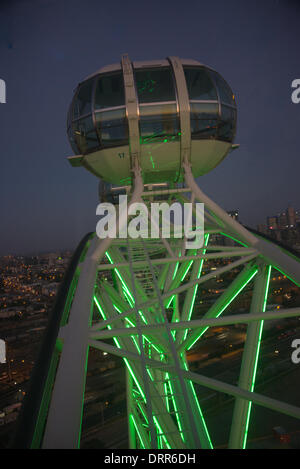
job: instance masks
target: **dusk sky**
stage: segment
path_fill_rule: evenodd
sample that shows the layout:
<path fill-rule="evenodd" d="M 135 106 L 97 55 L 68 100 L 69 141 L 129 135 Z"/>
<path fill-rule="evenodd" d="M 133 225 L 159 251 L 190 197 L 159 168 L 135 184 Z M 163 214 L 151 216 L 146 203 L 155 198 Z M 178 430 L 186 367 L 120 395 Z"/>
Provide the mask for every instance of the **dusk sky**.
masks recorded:
<path fill-rule="evenodd" d="M 240 148 L 232 153 L 211 173 L 197 180 L 201 188 L 226 210 L 238 209 L 243 223 L 256 227 L 257 223 L 264 223 L 267 215 L 275 214 L 291 205 L 300 210 L 299 188 L 300 184 L 300 104 L 293 104 L 291 98 L 293 80 L 300 77 L 300 2 L 284 0 L 217 0 L 208 2 L 199 0 L 106 1 L 92 0 L 0 0 L 0 78 L 6 81 L 8 102 L 0 105 L 0 194 L 1 206 L 0 255 L 15 253 L 22 254 L 63 249 L 74 249 L 84 234 L 95 229 L 97 218 L 95 212 L 98 201 L 96 177 L 82 168 L 72 168 L 65 157 L 73 155 L 66 134 L 66 114 L 75 88 L 82 79 L 105 65 L 119 62 L 123 53 L 128 53 L 132 60 L 148 60 L 176 56 L 198 60 L 221 73 L 233 89 L 238 105 L 238 129 L 235 143 L 240 143 Z"/>

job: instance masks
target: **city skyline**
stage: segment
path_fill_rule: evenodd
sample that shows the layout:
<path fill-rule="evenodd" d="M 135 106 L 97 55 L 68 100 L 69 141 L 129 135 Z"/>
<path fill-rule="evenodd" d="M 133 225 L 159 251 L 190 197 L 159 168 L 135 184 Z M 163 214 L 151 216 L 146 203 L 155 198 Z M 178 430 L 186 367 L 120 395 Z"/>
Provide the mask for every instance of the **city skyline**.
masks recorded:
<path fill-rule="evenodd" d="M 1 58 L 1 79 L 5 80 L 7 87 L 6 104 L 0 104 L 1 141 L 2 147 L 0 193 L 2 204 L 1 218 L 0 255 L 12 253 L 21 254 L 74 248 L 86 232 L 96 230 L 97 178 L 79 168 L 75 169 L 68 164 L 66 157 L 72 155 L 66 133 L 66 116 L 73 90 L 82 79 L 104 65 L 117 62 L 122 52 L 128 52 L 133 60 L 162 58 L 171 55 L 197 59 L 219 71 L 233 88 L 238 103 L 238 130 L 235 142 L 241 147 L 234 151 L 211 173 L 198 179 L 201 188 L 227 211 L 238 208 L 243 222 L 247 225 L 255 227 L 273 213 L 284 210 L 290 204 L 297 209 L 299 205 L 297 178 L 300 167 L 297 148 L 300 106 L 291 102 L 291 82 L 300 75 L 296 45 L 299 37 L 296 2 L 279 2 L 271 0 L 243 5 L 238 1 L 216 2 L 217 7 L 191 1 L 189 9 L 181 11 L 179 2 L 166 2 L 158 8 L 148 9 L 146 24 L 137 2 L 132 2 L 130 8 L 119 2 L 118 7 L 98 4 L 91 0 L 87 2 L 84 11 L 77 0 L 72 2 L 72 10 L 68 9 L 70 2 L 56 0 L 39 2 L 33 0 L 25 6 L 20 1 L 2 2 L 0 50 Z M 99 47 L 92 44 L 105 44 Z"/>

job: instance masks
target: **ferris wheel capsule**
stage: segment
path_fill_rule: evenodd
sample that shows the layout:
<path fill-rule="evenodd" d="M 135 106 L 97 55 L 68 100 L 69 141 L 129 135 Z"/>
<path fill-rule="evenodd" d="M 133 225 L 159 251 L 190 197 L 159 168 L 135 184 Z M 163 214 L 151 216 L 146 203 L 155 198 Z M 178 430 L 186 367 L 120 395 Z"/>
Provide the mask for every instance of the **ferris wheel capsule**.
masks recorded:
<path fill-rule="evenodd" d="M 219 73 L 197 61 L 170 57 L 164 60 L 154 61 L 136 61 L 132 63 L 126 54 L 119 64 L 106 66 L 80 83 L 75 92 L 68 114 L 68 137 L 75 155 L 69 158 L 72 165 L 84 167 L 103 180 L 118 185 L 130 184 L 134 160 L 138 161 L 143 177 L 144 183 L 179 182 L 183 179 L 183 161 L 189 161 L 194 177 L 204 175 L 216 167 L 224 158 L 232 148 L 236 130 L 236 103 L 232 90 Z"/>

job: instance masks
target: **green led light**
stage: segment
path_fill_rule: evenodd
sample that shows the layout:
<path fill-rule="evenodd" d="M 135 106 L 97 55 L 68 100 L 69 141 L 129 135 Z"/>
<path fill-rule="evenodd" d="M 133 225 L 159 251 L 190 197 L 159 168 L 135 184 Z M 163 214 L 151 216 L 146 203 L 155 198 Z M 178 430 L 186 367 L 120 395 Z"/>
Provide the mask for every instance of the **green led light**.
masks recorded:
<path fill-rule="evenodd" d="M 122 284 L 123 290 L 128 302 L 132 309 L 134 307 L 135 301 L 126 284 L 120 273 L 116 267 L 115 269 L 115 271 Z M 147 322 L 141 310 L 139 313 L 144 323 L 147 324 Z M 113 261 L 107 251 L 106 254 L 106 255 L 109 260 L 112 265 L 113 263 Z"/>
<path fill-rule="evenodd" d="M 168 393 L 168 389 L 167 382 L 164 382 L 164 389 L 165 393 L 166 407 L 169 414 L 170 411 L 169 400 Z"/>
<path fill-rule="evenodd" d="M 143 409 L 142 408 L 141 404 L 137 399 L 136 403 L 139 408 L 139 409 L 141 413 L 142 414 L 147 426 L 149 425 L 147 416 L 146 415 Z"/>
<path fill-rule="evenodd" d="M 199 402 L 198 398 L 195 391 L 194 386 L 192 381 L 188 380 L 188 382 L 193 394 L 195 402 L 196 402 L 197 408 L 200 415 L 205 433 L 206 434 L 210 449 L 213 449 L 212 441 L 211 440 L 206 424 L 201 408 Z M 186 363 L 184 359 L 183 361 L 183 364 L 186 371 L 189 371 Z"/>
<path fill-rule="evenodd" d="M 258 269 L 256 269 L 252 274 L 237 291 L 228 301 L 220 310 L 218 313 L 215 317 L 216 318 L 218 318 L 222 313 L 232 302 L 246 286 L 253 278 L 257 273 Z M 199 339 L 209 328 L 209 326 L 208 326 L 204 328 L 193 342 L 187 349 L 188 350 L 190 350 L 192 347 Z"/>
<path fill-rule="evenodd" d="M 173 275 L 172 280 L 175 278 L 179 265 L 179 261 L 176 262 L 178 263 L 176 263 Z M 179 255 L 180 257 L 180 254 Z"/>
<path fill-rule="evenodd" d="M 264 320 L 261 320 L 260 323 L 259 328 L 258 341 L 257 345 L 255 358 L 253 371 L 250 392 L 253 392 L 255 384 L 259 355 L 260 350 L 261 342 Z M 247 415 L 246 419 L 245 430 L 242 446 L 243 450 L 246 448 L 248 432 L 249 428 L 250 418 L 252 405 L 252 401 L 248 401 Z M 262 312 L 265 312 L 266 308 L 270 282 L 270 278 L 272 266 L 270 264 L 268 267 L 268 271 L 265 290 Z"/>
<path fill-rule="evenodd" d="M 133 414 L 130 414 L 130 418 L 131 418 L 134 425 L 135 429 L 140 441 L 142 448 L 145 449 L 145 447 L 140 433 L 137 425 L 134 418 Z"/>
<path fill-rule="evenodd" d="M 197 283 L 194 288 L 194 291 L 192 300 L 191 305 L 189 311 L 187 320 L 189 321 L 191 318 L 194 306 L 194 304 L 198 288 L 199 285 Z M 201 259 L 197 276 L 197 279 L 199 279 L 201 275 L 202 271 L 203 263 L 204 263 L 204 259 Z M 204 248 L 206 248 L 208 244 L 209 238 L 209 234 L 206 234 L 205 237 Z M 188 332 L 188 329 L 186 329 L 184 333 L 183 340 L 185 340 Z M 203 249 L 202 253 L 204 254 L 206 253 L 206 249 Z"/>
<path fill-rule="evenodd" d="M 220 232 L 220 234 L 226 237 L 231 239 L 244 247 L 249 247 L 246 244 L 239 240 L 235 238 L 231 235 L 229 235 L 223 232 Z"/>
<path fill-rule="evenodd" d="M 145 403 L 146 401 L 146 399 L 141 387 L 137 379 L 134 374 L 132 369 L 127 359 L 123 357 L 123 359 L 140 393 Z M 106 320 L 106 317 L 96 297 L 94 295 L 94 300 L 104 320 Z M 114 337 L 113 339 L 116 345 L 120 350 L 121 348 L 121 347 L 117 339 L 117 338 Z M 108 329 L 111 329 L 111 326 L 108 325 Z"/>
<path fill-rule="evenodd" d="M 165 443 L 167 447 L 167 449 L 171 449 L 171 447 L 169 443 L 162 430 L 161 426 L 160 426 L 158 421 L 156 417 L 154 415 L 153 418 L 154 422 L 158 429 L 161 435 L 161 436 Z"/>
<path fill-rule="evenodd" d="M 130 299 L 133 303 L 134 305 L 134 299 L 131 294 L 125 282 L 122 277 L 117 268 L 114 269 L 120 280 L 126 292 Z M 106 255 L 109 260 L 112 265 L 113 263 L 113 261 L 107 251 L 106 254 Z"/>
<path fill-rule="evenodd" d="M 186 276 L 188 272 L 188 271 L 193 263 L 195 261 L 191 260 L 188 265 L 188 266 L 185 271 L 181 279 L 180 278 L 180 282 L 182 282 Z"/>
<path fill-rule="evenodd" d="M 190 269 L 191 265 L 193 264 L 194 260 L 190 260 L 188 265 L 184 273 L 179 281 L 179 282 L 175 282 L 177 286 L 181 281 L 182 282 L 183 281 L 187 274 L 189 269 Z M 172 301 L 175 296 L 174 294 L 169 300 L 167 303 L 166 308 L 169 308 Z M 176 276 L 173 276 L 173 280 L 175 277 Z"/>
<path fill-rule="evenodd" d="M 183 430 L 179 416 L 178 409 L 174 395 L 174 393 L 168 373 L 165 375 L 168 376 L 168 383 L 170 391 L 170 393 L 174 409 L 178 427 L 181 437 L 184 443 L 184 439 Z"/>

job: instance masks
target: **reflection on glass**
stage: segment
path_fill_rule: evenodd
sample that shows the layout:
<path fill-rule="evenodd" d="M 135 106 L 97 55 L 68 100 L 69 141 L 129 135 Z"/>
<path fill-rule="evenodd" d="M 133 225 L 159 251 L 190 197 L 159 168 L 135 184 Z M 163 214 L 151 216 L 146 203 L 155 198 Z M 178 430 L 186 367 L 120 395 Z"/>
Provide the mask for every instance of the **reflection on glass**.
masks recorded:
<path fill-rule="evenodd" d="M 154 140 L 168 140 L 168 137 L 177 137 L 179 132 L 179 122 L 176 110 L 176 103 L 169 103 L 167 104 L 161 104 L 150 106 L 140 106 L 140 128 L 142 143 L 149 143 Z"/>
<path fill-rule="evenodd" d="M 217 120 L 215 119 L 201 119 L 197 120 L 192 120 L 191 123 L 191 129 L 192 139 L 199 139 L 216 138 L 217 132 Z"/>
<path fill-rule="evenodd" d="M 92 79 L 87 81 L 80 85 L 77 93 L 75 96 L 73 104 L 73 119 L 76 119 L 83 115 L 90 113 L 91 111 L 92 92 L 94 79 Z"/>
<path fill-rule="evenodd" d="M 123 77 L 121 71 L 113 74 L 104 75 L 98 78 L 95 93 L 95 109 L 101 109 L 118 106 L 123 106 L 125 103 L 124 84 Z"/>
<path fill-rule="evenodd" d="M 156 69 L 135 69 L 135 75 L 136 85 L 139 103 L 152 103 L 162 101 L 175 101 L 175 90 L 172 76 L 170 67 L 161 68 L 161 67 Z"/>
<path fill-rule="evenodd" d="M 214 78 L 220 97 L 221 102 L 235 106 L 234 97 L 232 91 L 229 86 L 225 81 L 218 73 L 214 72 L 210 72 Z"/>
<path fill-rule="evenodd" d="M 218 110 L 218 104 L 210 103 L 190 103 L 191 111 L 191 135 L 193 139 L 210 138 L 216 138 L 217 134 Z"/>
<path fill-rule="evenodd" d="M 218 112 L 218 103 L 190 103 L 191 115 L 192 118 L 197 119 L 217 118 Z"/>
<path fill-rule="evenodd" d="M 235 129 L 236 115 L 236 111 L 228 106 L 222 105 L 221 116 L 221 120 L 219 124 L 218 137 L 219 139 L 224 140 L 230 142 L 233 140 L 234 136 Z"/>
<path fill-rule="evenodd" d="M 198 67 L 192 68 L 188 67 L 184 67 L 184 71 L 188 90 L 190 100 L 217 100 L 217 94 L 213 82 L 210 77 L 208 73 L 205 69 Z"/>
<path fill-rule="evenodd" d="M 91 115 L 87 117 L 79 120 L 73 123 L 73 127 L 75 139 L 75 141 L 81 153 L 84 154 L 88 152 L 93 149 L 96 149 L 99 145 L 97 135 L 94 129 L 92 118 Z"/>
<path fill-rule="evenodd" d="M 128 125 L 125 112 L 125 108 L 102 112 L 98 112 L 95 114 L 96 118 L 96 122 L 102 145 L 104 147 L 124 145 L 128 144 Z"/>

